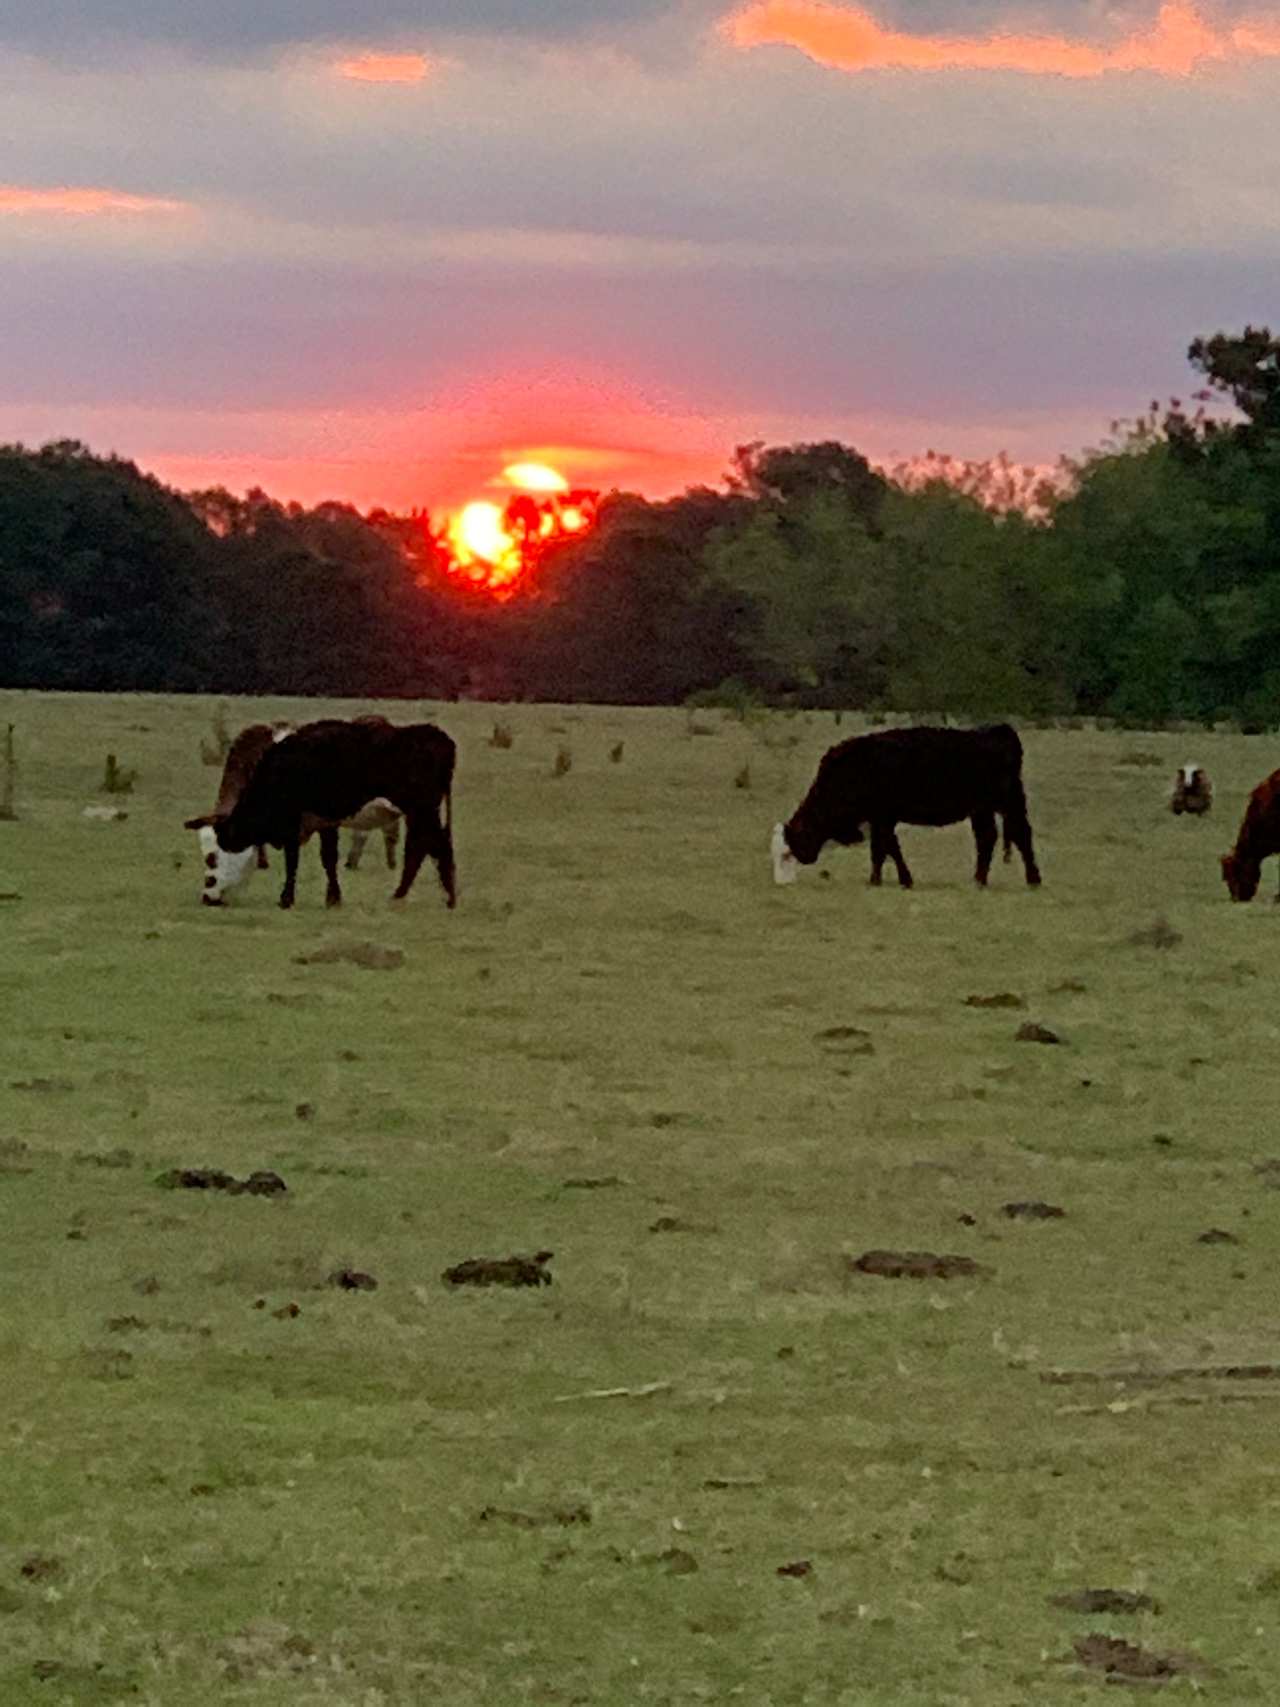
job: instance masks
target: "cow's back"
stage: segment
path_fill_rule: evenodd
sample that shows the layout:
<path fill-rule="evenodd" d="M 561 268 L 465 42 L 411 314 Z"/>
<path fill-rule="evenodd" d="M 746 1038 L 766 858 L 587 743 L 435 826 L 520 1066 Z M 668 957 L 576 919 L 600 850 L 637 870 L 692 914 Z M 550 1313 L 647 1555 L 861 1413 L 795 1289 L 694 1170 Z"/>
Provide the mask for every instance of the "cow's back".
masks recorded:
<path fill-rule="evenodd" d="M 339 823 L 352 817 L 373 799 L 381 798 L 406 811 L 418 798 L 446 793 L 452 774 L 455 747 L 450 737 L 431 724 L 396 727 L 381 719 L 352 722 L 324 720 L 304 726 L 265 755 L 254 778 L 255 795 L 269 814 L 304 814 Z"/>
<path fill-rule="evenodd" d="M 820 765 L 819 780 L 837 793 L 852 793 L 869 814 L 921 824 L 945 824 L 968 816 L 976 809 L 1002 810 L 1005 801 L 1021 786 L 1022 746 L 1016 731 L 1006 723 L 970 730 L 923 726 L 887 731 L 850 739 L 830 749 Z"/>

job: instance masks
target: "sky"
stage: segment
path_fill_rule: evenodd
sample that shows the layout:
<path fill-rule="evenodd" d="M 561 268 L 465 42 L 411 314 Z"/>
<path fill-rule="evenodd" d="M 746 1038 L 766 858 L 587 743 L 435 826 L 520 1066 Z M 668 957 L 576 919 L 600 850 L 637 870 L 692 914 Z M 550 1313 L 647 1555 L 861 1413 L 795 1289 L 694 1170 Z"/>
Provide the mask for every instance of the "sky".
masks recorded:
<path fill-rule="evenodd" d="M 842 439 L 879 462 L 936 452 L 1047 463 L 1105 439 L 1111 422 L 1195 386 L 1184 356 L 1192 336 L 1280 319 L 1280 6 L 1222 0 L 1027 0 L 289 0 L 0 0 L 0 441 L 74 438 L 127 456 L 180 487 L 260 485 L 279 497 L 442 509 L 485 495 L 512 460 L 549 461 L 575 483 L 662 495 L 721 476 L 737 443 Z"/>

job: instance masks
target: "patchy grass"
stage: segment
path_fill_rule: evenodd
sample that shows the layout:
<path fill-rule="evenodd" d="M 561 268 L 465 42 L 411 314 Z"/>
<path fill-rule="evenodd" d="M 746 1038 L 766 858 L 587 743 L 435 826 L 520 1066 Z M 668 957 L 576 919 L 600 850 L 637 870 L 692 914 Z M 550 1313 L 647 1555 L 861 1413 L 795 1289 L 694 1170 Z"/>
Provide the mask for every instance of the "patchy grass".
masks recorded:
<path fill-rule="evenodd" d="M 987 895 L 973 890 L 967 830 L 903 830 L 917 889 L 866 888 L 866 849 L 831 850 L 789 890 L 769 882 L 768 830 L 798 800 L 824 747 L 864 725 L 814 714 L 688 741 L 685 712 L 575 711 L 573 795 L 544 787 L 557 745 L 546 707 L 503 707 L 515 746 L 491 748 L 492 707 L 447 706 L 436 715 L 460 743 L 455 812 L 462 901 L 450 916 L 428 872 L 399 912 L 385 871 L 344 872 L 345 909 L 326 915 L 316 852 L 305 852 L 298 909 L 278 912 L 279 858 L 221 913 L 201 909 L 199 850 L 180 820 L 210 805 L 207 700 L 13 695 L 0 708 L 17 727 L 24 815 L 0 828 L 0 887 L 21 897 L 5 908 L 0 1047 L 0 1429 L 8 1475 L 0 1559 L 0 1701 L 267 1707 L 729 1701 L 802 1707 L 995 1707 L 1112 1701 L 1111 1676 L 1158 1672 L 1170 1697 L 1270 1702 L 1280 1658 L 1272 1426 L 1280 1217 L 1271 1068 L 1280 1029 L 1280 913 L 1228 904 L 1216 863 L 1268 758 L 1244 737 L 1196 736 L 1219 796 L 1207 821 L 1172 818 L 1157 771 L 1120 765 L 1132 734 L 1049 730 L 1026 735 L 1028 788 L 1046 882 L 1038 894 L 1000 864 Z M 546 1250 L 549 1286 L 446 1286 L 446 1268 Z M 139 766 L 127 821 L 85 821 L 107 741 Z M 161 1189 L 172 1169 L 279 1174 L 285 1193 Z M 232 709 L 231 724 L 369 708 L 257 700 Z M 896 1277 L 856 1266 L 871 1253 L 935 1258 Z M 1184 738 L 1142 734 L 1172 775 Z M 726 767 L 751 762 L 753 790 L 725 790 Z M 1054 1033 L 1058 1048 L 1018 1045 L 1023 1024 Z M 1156 908 L 1177 942 L 1146 943 Z"/>

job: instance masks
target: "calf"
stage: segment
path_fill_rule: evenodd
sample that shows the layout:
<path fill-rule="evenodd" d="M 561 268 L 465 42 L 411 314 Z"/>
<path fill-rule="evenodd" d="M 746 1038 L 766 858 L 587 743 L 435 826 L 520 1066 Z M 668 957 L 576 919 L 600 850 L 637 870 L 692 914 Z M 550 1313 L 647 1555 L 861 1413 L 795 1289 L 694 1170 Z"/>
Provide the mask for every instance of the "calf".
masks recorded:
<path fill-rule="evenodd" d="M 885 858 L 893 859 L 902 888 L 913 884 L 896 833 L 896 824 L 945 825 L 969 818 L 977 847 L 976 881 L 985 887 L 998 837 L 996 816 L 1002 817 L 1007 857 L 1010 844 L 1021 853 L 1028 885 L 1040 884 L 1022 781 L 1022 746 L 1015 730 L 1002 724 L 968 731 L 928 727 L 884 731 L 840 743 L 825 753 L 808 793 L 787 824 L 774 826 L 772 849 L 775 881 L 793 881 L 797 864 L 813 865 L 828 840 L 848 846 L 863 841 L 863 825 L 869 826 L 871 838 L 871 883 L 879 886 Z"/>
<path fill-rule="evenodd" d="M 1270 855 L 1280 852 L 1280 770 L 1276 770 L 1254 789 L 1250 797 L 1233 849 L 1221 858 L 1222 874 L 1233 901 L 1248 902 L 1255 897 L 1261 880 L 1261 862 Z"/>
<path fill-rule="evenodd" d="M 250 725 L 241 731 L 228 750 L 216 803 L 209 819 L 223 818 L 233 809 L 264 753 L 295 730 L 295 726 L 286 722 Z M 219 847 L 214 830 L 202 820 L 199 832 L 204 868 L 202 899 L 209 906 L 222 905 L 228 891 L 238 886 L 253 869 L 269 869 L 265 846 L 232 855 Z M 394 870 L 399 843 L 401 815 L 384 800 L 372 801 L 341 826 L 352 831 L 347 867 L 356 870 L 370 833 L 383 832 L 388 867 Z M 354 720 L 372 726 L 391 727 L 386 718 L 373 714 Z M 321 827 L 318 821 L 310 817 L 304 822 L 302 838 L 304 842 Z"/>
<path fill-rule="evenodd" d="M 1213 799 L 1212 784 L 1206 772 L 1199 765 L 1186 765 L 1180 768 L 1175 778 L 1170 801 L 1170 808 L 1174 815 L 1203 815 L 1211 810 Z"/>
<path fill-rule="evenodd" d="M 263 753 L 242 792 L 228 811 L 187 820 L 187 827 L 212 831 L 218 855 L 239 855 L 262 843 L 284 849 L 286 874 L 279 905 L 289 909 L 295 900 L 299 849 L 309 822 L 316 823 L 327 881 L 326 904 L 332 906 L 342 901 L 338 878 L 338 825 L 353 818 L 371 801 L 382 801 L 404 815 L 406 830 L 404 864 L 395 899 L 406 897 L 427 854 L 434 859 L 449 908 L 456 903 L 456 877 L 451 834 L 451 790 L 457 749 L 449 736 L 429 723 L 396 728 L 382 720 L 364 719 L 352 723 L 328 720 L 306 725 Z"/>

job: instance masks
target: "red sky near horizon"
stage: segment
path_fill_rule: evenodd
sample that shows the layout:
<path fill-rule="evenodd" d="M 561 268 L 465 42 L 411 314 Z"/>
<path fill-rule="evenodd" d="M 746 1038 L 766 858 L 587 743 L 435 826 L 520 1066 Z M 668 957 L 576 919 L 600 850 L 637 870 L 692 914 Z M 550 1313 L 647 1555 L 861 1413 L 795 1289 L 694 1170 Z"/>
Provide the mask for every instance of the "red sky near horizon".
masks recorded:
<path fill-rule="evenodd" d="M 738 442 L 841 438 L 877 461 L 939 452 L 1045 463 L 1105 436 L 1110 420 L 1187 386 L 1185 349 L 1192 336 L 1272 317 L 1280 243 L 1274 185 L 1280 178 L 1280 3 L 1136 0 L 1101 18 L 1092 0 L 1039 0 L 1033 30 L 1021 5 L 932 0 L 922 28 L 918 0 L 697 0 L 479 0 L 453 27 L 406 29 L 401 0 L 369 0 L 362 41 L 278 24 L 288 7 L 224 13 L 183 0 L 125 19 L 111 0 L 81 0 L 83 44 L 59 26 L 57 1 L 0 18 L 0 90 L 10 120 L 0 195 L 0 440 L 70 437 L 131 457 L 179 487 L 259 485 L 280 498 L 447 511 L 490 494 L 508 462 L 546 461 L 575 485 L 664 495 L 721 477 Z"/>

